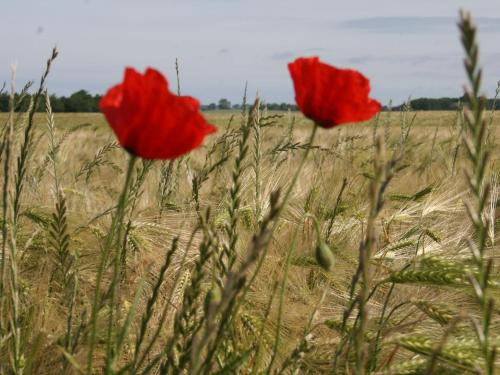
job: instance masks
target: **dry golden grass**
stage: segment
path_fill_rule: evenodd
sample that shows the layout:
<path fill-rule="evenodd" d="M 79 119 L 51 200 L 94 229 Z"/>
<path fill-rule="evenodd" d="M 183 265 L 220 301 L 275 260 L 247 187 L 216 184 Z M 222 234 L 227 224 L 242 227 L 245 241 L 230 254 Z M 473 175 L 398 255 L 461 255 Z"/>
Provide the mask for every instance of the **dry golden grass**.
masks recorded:
<path fill-rule="evenodd" d="M 449 356 L 440 363 L 457 373 L 474 368 L 468 356 L 471 350 L 463 340 L 475 340 L 465 319 L 467 313 L 476 314 L 476 307 L 463 270 L 470 256 L 465 242 L 472 232 L 462 201 L 468 192 L 463 176 L 464 152 L 461 146 L 460 113 L 454 112 L 384 113 L 370 123 L 320 130 L 316 140 L 317 149 L 313 149 L 271 243 L 269 252 L 232 329 L 238 349 L 247 348 L 261 340 L 265 352 L 259 360 L 268 363 L 274 341 L 278 314 L 277 295 L 267 317 L 266 307 L 276 284 L 281 284 L 286 258 L 294 232 L 298 231 L 296 249 L 292 256 L 284 298 L 283 320 L 276 364 L 278 368 L 302 339 L 309 317 L 325 294 L 312 323 L 313 346 L 301 361 L 301 373 L 330 372 L 343 312 L 349 301 L 349 287 L 357 266 L 359 244 L 365 230 L 369 201 L 368 188 L 373 171 L 374 139 L 379 136 L 386 141 L 386 155 L 399 146 L 402 124 L 415 120 L 405 147 L 405 153 L 387 190 L 385 206 L 377 221 L 377 240 L 373 261 L 374 283 L 382 282 L 368 305 L 370 319 L 367 335 L 376 333 L 379 316 L 387 302 L 386 313 L 394 309 L 382 332 L 376 371 L 385 371 L 394 366 L 394 373 L 420 373 L 402 371 L 411 358 L 425 368 L 429 354 L 423 348 L 430 339 L 435 346 L 447 330 L 453 330 Z M 57 136 L 65 138 L 58 153 L 59 177 L 66 200 L 71 252 L 76 255 L 76 270 L 79 286 L 77 298 L 78 317 L 90 304 L 102 239 L 109 224 L 109 218 L 102 213 L 114 207 L 122 186 L 127 160 L 126 152 L 113 145 L 96 160 L 97 151 L 115 140 L 100 114 L 55 114 Z M 31 359 L 24 373 L 53 373 L 60 370 L 57 346 L 64 332 L 67 310 L 59 292 L 50 289 L 54 266 L 47 242 L 47 226 L 55 206 L 52 177 L 46 161 L 47 149 L 46 118 L 41 114 L 36 116 L 36 151 L 31 160 L 24 198 L 18 244 L 20 249 L 19 270 L 26 334 L 24 339 Z M 198 218 L 192 196 L 192 179 L 202 168 L 212 143 L 223 133 L 233 115 L 232 129 L 237 129 L 241 120 L 238 112 L 206 112 L 207 118 L 219 127 L 219 134 L 212 137 L 205 146 L 183 158 L 171 181 L 175 186 L 160 217 L 159 196 L 162 163 L 155 161 L 141 188 L 137 205 L 131 214 L 126 270 L 120 299 L 124 312 L 131 305 L 140 279 L 145 277 L 147 291 L 154 282 L 173 236 L 180 235 L 180 249 L 184 250 Z M 255 200 L 255 176 L 250 155 L 242 176 L 237 251 L 238 258 L 244 258 L 247 245 L 258 226 L 255 213 L 267 211 L 271 193 L 279 187 L 287 188 L 303 150 L 293 150 L 289 144 L 304 145 L 311 130 L 311 123 L 297 113 L 283 114 L 270 126 L 261 128 L 262 156 L 260 167 L 260 201 Z M 211 224 L 223 239 L 222 227 L 226 223 L 234 150 L 230 159 L 212 173 L 202 187 L 200 198 L 201 210 L 211 209 Z M 344 178 L 346 185 L 327 242 L 335 254 L 336 264 L 331 272 L 324 271 L 314 261 L 316 236 L 311 215 L 318 219 L 323 235 L 327 232 Z M 185 265 L 179 251 L 162 289 L 165 301 L 176 271 L 182 268 L 182 279 L 190 278 L 190 268 L 197 258 L 200 237 L 196 236 Z M 496 139 L 500 136 L 500 113 L 492 120 L 490 168 L 487 177 L 499 176 L 500 170 Z M 491 255 L 498 253 L 497 234 L 493 226 L 488 244 Z M 167 338 L 173 320 L 173 308 L 160 335 Z M 75 360 L 85 364 L 86 349 L 84 345 L 75 352 Z M 183 290 L 178 285 L 172 305 L 179 307 Z M 446 325 L 454 316 L 462 318 L 455 329 Z M 127 339 L 126 348 L 131 348 L 135 338 L 132 333 Z M 497 214 L 494 207 L 489 214 L 495 226 Z M 202 289 L 209 289 L 211 278 L 205 277 Z M 500 328 L 496 319 L 492 328 L 496 337 Z M 142 312 L 147 296 L 146 292 L 138 308 Z M 386 303 L 391 284 L 388 278 L 396 284 Z M 153 322 L 158 321 L 160 312 L 154 311 Z M 0 124 L 6 122 L 5 114 L 0 114 Z M 132 354 L 125 350 L 122 361 Z M 498 290 L 494 286 L 491 292 L 498 297 Z M 499 278 L 495 267 L 492 279 Z M 288 134 L 294 117 L 293 131 Z"/>

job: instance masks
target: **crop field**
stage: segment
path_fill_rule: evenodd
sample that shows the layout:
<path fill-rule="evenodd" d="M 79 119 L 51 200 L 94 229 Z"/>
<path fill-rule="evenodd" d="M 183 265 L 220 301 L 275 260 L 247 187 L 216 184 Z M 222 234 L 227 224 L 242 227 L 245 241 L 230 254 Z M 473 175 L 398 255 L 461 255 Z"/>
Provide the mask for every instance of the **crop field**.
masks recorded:
<path fill-rule="evenodd" d="M 320 129 L 298 181 L 280 217 L 255 280 L 244 291 L 237 314 L 232 314 L 215 367 L 230 364 L 237 358 L 240 373 L 263 372 L 272 364 L 274 371 L 331 372 L 337 347 L 341 353 L 335 365 L 348 371 L 356 354 L 346 341 L 355 322 L 355 313 L 343 324 L 343 313 L 350 303 L 352 277 L 356 273 L 360 245 L 370 229 L 374 234 L 366 328 L 362 342 L 369 348 L 374 372 L 424 373 L 431 362 L 435 373 L 464 373 L 481 364 L 473 329 L 467 317 L 478 313 L 467 275 L 474 269 L 466 242 L 473 232 L 463 201 L 470 195 L 463 172 L 468 166 L 462 142 L 463 112 L 407 112 L 385 112 L 366 123 L 338 127 L 332 131 Z M 204 115 L 220 129 L 205 146 L 176 161 L 138 162 L 133 172 L 132 192 L 124 220 L 122 266 L 112 327 L 127 327 L 115 356 L 116 366 L 135 366 L 137 371 L 160 371 L 146 368 L 168 345 L 177 326 L 176 313 L 189 301 L 193 311 L 182 323 L 185 336 L 191 329 L 201 335 L 205 327 L 196 327 L 206 293 L 224 282 L 227 249 L 233 247 L 236 266 L 245 262 L 252 250 L 252 238 L 268 220 L 273 192 L 287 190 L 307 145 L 312 123 L 299 113 L 271 113 L 255 109 L 251 112 L 209 112 Z M 26 351 L 25 373 L 76 373 L 85 366 L 89 343 L 88 322 L 102 248 L 123 183 L 129 156 L 117 144 L 101 114 L 59 114 L 51 118 L 39 113 L 34 118 L 33 141 L 16 231 L 18 310 L 23 325 L 20 344 Z M 492 150 L 487 177 L 491 194 L 485 209 L 488 252 L 497 253 L 496 209 L 500 167 L 497 153 L 500 116 L 487 113 L 490 130 L 487 147 Z M 377 166 L 398 155 L 380 212 L 370 225 L 370 192 Z M 110 312 L 103 309 L 98 316 L 94 366 L 102 367 L 106 351 L 105 334 Z M 319 241 L 328 244 L 335 258 L 330 271 L 318 265 L 314 253 Z M 169 354 L 180 360 L 188 343 L 180 338 Z M 491 293 L 497 297 L 497 268 L 493 268 Z M 102 286 L 109 286 L 114 275 L 104 271 Z M 15 136 L 21 139 L 24 117 L 20 116 Z M 236 180 L 239 201 L 231 199 Z M 498 324 L 495 319 L 491 326 L 497 335 Z M 202 253 L 209 240 L 210 253 Z M 248 275 L 257 268 L 251 264 Z M 201 220 L 205 229 L 198 232 Z"/>

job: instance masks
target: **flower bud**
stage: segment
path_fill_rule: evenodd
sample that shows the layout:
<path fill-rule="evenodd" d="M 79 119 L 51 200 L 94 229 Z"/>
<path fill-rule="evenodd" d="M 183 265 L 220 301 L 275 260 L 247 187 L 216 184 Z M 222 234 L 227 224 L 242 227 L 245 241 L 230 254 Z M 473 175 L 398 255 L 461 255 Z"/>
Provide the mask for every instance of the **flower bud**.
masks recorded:
<path fill-rule="evenodd" d="M 322 241 L 317 245 L 315 253 L 316 259 L 318 263 L 324 270 L 329 271 L 332 269 L 335 263 L 335 259 L 333 254 L 331 250 L 327 244 Z"/>

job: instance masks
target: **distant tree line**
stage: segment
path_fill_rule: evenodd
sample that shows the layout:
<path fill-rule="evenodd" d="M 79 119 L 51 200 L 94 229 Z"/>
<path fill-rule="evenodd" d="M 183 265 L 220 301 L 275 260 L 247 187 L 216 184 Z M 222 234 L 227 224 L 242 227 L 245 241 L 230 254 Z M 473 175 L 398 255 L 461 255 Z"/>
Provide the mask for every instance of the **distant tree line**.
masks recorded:
<path fill-rule="evenodd" d="M 211 103 L 207 105 L 201 105 L 202 110 L 206 111 L 221 110 L 241 110 L 242 106 L 241 104 L 233 104 L 228 100 L 224 98 L 221 98 L 218 103 Z M 273 111 L 286 111 L 290 110 L 295 111 L 297 110 L 297 106 L 295 104 L 283 103 L 261 103 L 262 108 L 266 108 Z"/>
<path fill-rule="evenodd" d="M 53 112 L 100 112 L 99 102 L 103 95 L 93 95 L 84 90 L 80 90 L 68 96 L 63 96 L 51 95 L 50 99 Z M 383 111 L 391 110 L 396 111 L 402 110 L 404 106 L 409 104 L 412 110 L 419 111 L 428 111 L 455 110 L 466 101 L 464 97 L 450 98 L 446 97 L 444 98 L 423 98 L 413 99 L 408 103 L 395 106 L 384 106 Z M 228 99 L 222 98 L 216 103 L 201 106 L 202 110 L 206 111 L 221 110 L 241 110 L 241 104 L 232 104 Z M 263 103 L 262 106 L 273 111 L 297 111 L 296 104 L 282 103 Z M 9 109 L 9 95 L 4 92 L 0 94 L 0 112 L 7 112 Z M 30 98 L 27 94 L 15 110 L 26 110 L 29 105 Z M 488 99 L 487 104 L 487 109 L 500 109 L 500 100 Z M 45 111 L 45 101 L 41 100 L 36 111 Z"/>
<path fill-rule="evenodd" d="M 421 98 L 410 100 L 408 104 L 409 104 L 411 109 L 417 111 L 435 111 L 452 110 L 456 110 L 466 102 L 466 97 L 453 98 L 445 97 L 443 98 Z M 488 99 L 487 102 L 487 108 L 492 110 L 494 106 L 496 109 L 500 109 L 500 100 Z M 398 111 L 404 109 L 405 103 L 397 106 L 392 107 L 392 110 Z M 388 106 L 383 108 L 386 110 L 389 110 Z"/>
<path fill-rule="evenodd" d="M 403 110 L 404 107 L 409 105 L 412 110 L 417 111 L 439 111 L 456 110 L 466 102 L 466 98 L 464 97 L 448 98 L 450 97 L 438 98 L 423 98 L 413 99 L 406 103 L 394 106 L 384 106 L 382 110 L 385 111 L 398 111 Z M 207 111 L 214 110 L 237 110 L 241 109 L 241 104 L 233 104 L 232 106 L 230 101 L 226 99 L 220 99 L 217 105 L 215 102 L 208 105 L 202 105 L 202 109 Z M 283 103 L 263 103 L 262 106 L 270 110 L 277 111 L 286 111 L 290 110 L 294 111 L 299 110 L 295 104 Z M 500 100 L 488 99 L 487 102 L 487 108 L 491 110 L 494 106 L 496 109 L 500 109 Z"/>
<path fill-rule="evenodd" d="M 53 112 L 100 112 L 99 102 L 103 95 L 93 95 L 84 90 L 80 90 L 68 96 L 64 96 L 50 95 L 51 108 Z M 202 110 L 208 111 L 213 110 L 241 110 L 241 104 L 232 104 L 229 100 L 222 98 L 216 103 L 201 106 Z M 297 110 L 297 106 L 293 104 L 283 103 L 267 103 L 262 105 L 270 110 L 283 111 L 291 110 L 293 111 Z M 0 94 L 0 112 L 7 112 L 9 109 L 9 94 L 4 92 Z M 27 109 L 29 105 L 30 99 L 29 95 L 26 95 L 16 109 L 22 111 Z M 45 100 L 41 100 L 36 111 L 40 112 L 45 111 Z M 16 102 L 18 98 L 17 95 Z"/>
<path fill-rule="evenodd" d="M 54 112 L 99 112 L 99 102 L 102 96 L 100 95 L 92 95 L 84 90 L 80 90 L 67 97 L 63 96 L 50 95 L 50 100 L 53 113 Z M 0 96 L 0 112 L 5 112 L 9 111 L 9 95 L 3 92 Z M 30 99 L 29 95 L 25 95 L 16 109 L 21 111 L 25 110 L 29 107 Z M 40 112 L 45 111 L 45 100 L 41 100 L 37 109 Z"/>

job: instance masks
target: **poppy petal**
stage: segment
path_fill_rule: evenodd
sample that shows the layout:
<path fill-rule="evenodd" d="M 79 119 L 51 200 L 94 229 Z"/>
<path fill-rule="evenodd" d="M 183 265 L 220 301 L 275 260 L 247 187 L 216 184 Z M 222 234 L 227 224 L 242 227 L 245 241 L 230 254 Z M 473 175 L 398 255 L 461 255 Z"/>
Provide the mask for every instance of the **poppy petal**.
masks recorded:
<path fill-rule="evenodd" d="M 182 155 L 201 145 L 205 136 L 216 131 L 215 127 L 206 122 L 200 111 L 200 103 L 192 97 L 180 97 L 170 92 L 168 88 L 168 80 L 158 71 L 149 67 L 143 75 L 132 68 L 126 68 L 123 82 L 109 89 L 105 96 L 100 100 L 100 107 L 122 146 L 136 155 L 148 159 L 173 159 Z"/>
<path fill-rule="evenodd" d="M 306 58 L 302 57 L 287 65 L 294 85 L 296 103 L 305 116 L 311 119 L 324 128 L 329 128 L 342 124 L 369 120 L 382 109 L 380 103 L 373 99 L 369 98 L 370 86 L 369 80 L 356 70 L 348 69 L 340 69 L 321 62 L 318 57 Z"/>

